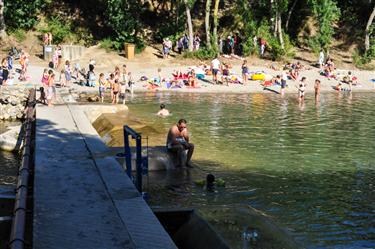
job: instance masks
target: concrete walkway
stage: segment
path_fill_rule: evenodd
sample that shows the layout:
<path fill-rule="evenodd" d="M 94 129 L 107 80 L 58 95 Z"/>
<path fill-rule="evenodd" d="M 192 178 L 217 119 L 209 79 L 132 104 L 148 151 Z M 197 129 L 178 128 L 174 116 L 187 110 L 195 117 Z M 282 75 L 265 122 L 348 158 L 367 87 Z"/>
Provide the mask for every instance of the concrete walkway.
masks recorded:
<path fill-rule="evenodd" d="M 60 248 L 69 249 L 83 248 L 108 249 L 116 248 L 173 249 L 177 248 L 167 234 L 122 168 L 114 158 L 108 156 L 108 149 L 100 139 L 98 135 L 79 106 L 72 104 L 62 104 L 54 107 L 38 106 L 37 112 L 35 174 L 34 191 L 34 209 L 33 240 L 34 248 L 41 249 L 51 248 L 56 249 Z"/>

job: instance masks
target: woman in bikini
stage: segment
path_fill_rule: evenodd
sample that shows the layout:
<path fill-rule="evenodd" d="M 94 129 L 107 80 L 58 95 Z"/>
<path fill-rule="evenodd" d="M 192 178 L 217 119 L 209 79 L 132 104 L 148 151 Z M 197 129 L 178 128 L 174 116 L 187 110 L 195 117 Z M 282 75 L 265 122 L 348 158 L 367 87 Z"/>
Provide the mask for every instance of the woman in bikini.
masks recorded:
<path fill-rule="evenodd" d="M 306 84 L 305 80 L 306 82 L 306 78 L 304 77 L 303 76 L 299 84 L 298 89 L 298 93 L 299 101 L 303 101 L 305 97 Z"/>
<path fill-rule="evenodd" d="M 118 96 L 120 88 L 120 86 L 118 80 L 115 80 L 112 86 L 113 96 L 112 100 L 112 104 L 117 104 L 118 100 Z"/>
<path fill-rule="evenodd" d="M 113 73 L 111 73 L 109 77 L 108 82 L 111 92 L 110 91 L 111 97 L 112 101 L 113 99 L 113 86 L 115 81 L 115 77 Z"/>

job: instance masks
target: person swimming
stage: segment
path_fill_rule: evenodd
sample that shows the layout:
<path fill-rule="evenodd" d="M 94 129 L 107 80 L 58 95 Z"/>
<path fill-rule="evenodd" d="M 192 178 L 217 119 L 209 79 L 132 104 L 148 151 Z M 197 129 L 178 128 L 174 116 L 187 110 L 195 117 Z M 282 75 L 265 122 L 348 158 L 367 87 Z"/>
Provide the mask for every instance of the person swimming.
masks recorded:
<path fill-rule="evenodd" d="M 166 109 L 164 104 L 161 104 L 160 107 L 160 109 L 158 113 L 157 114 L 157 115 L 162 117 L 169 116 L 170 114 L 169 110 Z"/>

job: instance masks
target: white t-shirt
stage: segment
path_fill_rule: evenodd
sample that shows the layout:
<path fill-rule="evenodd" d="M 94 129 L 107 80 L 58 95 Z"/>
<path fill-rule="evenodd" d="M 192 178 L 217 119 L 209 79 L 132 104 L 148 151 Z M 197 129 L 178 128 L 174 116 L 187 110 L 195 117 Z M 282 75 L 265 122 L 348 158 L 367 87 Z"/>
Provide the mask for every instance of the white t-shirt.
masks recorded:
<path fill-rule="evenodd" d="M 126 92 L 126 84 L 121 84 L 120 89 L 120 93 L 125 94 Z"/>
<path fill-rule="evenodd" d="M 212 69 L 216 69 L 219 70 L 220 68 L 220 61 L 218 59 L 214 59 L 214 61 L 213 59 L 211 63 L 212 65 Z"/>
<path fill-rule="evenodd" d="M 287 81 L 288 79 L 286 72 L 283 71 L 282 74 L 282 80 L 283 80 Z"/>

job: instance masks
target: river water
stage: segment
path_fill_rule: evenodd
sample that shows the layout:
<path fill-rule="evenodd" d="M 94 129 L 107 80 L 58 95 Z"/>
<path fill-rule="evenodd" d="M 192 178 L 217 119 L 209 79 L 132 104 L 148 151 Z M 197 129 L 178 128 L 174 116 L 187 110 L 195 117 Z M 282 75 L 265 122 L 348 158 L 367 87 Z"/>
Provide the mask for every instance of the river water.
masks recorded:
<path fill-rule="evenodd" d="M 21 160 L 20 156 L 16 153 L 7 152 L 0 150 L 0 186 L 3 185 L 15 185 L 16 181 L 17 172 L 20 165 Z M 9 122 L 1 122 L 0 120 L 0 134 L 6 131 L 6 127 L 12 125 L 17 125 L 20 123 L 14 122 L 15 123 Z"/>
<path fill-rule="evenodd" d="M 227 186 L 212 194 L 208 194 L 199 187 L 189 184 L 171 190 L 162 186 L 149 189 L 151 202 L 160 206 L 203 207 L 222 207 L 227 218 L 225 224 L 218 228 L 234 248 L 240 248 L 241 229 L 234 229 L 230 219 L 238 214 L 233 207 L 250 205 L 273 218 L 276 222 L 290 231 L 295 240 L 307 248 L 375 248 L 375 194 L 374 190 L 375 176 L 375 95 L 370 93 L 355 93 L 323 94 L 318 104 L 309 94 L 304 105 L 300 105 L 294 96 L 281 97 L 273 94 L 210 94 L 147 93 L 135 96 L 129 105 L 131 115 L 158 131 L 151 140 L 162 145 L 169 127 L 179 119 L 184 117 L 187 121 L 191 140 L 197 146 L 192 160 L 202 172 L 210 172 L 225 180 Z M 171 117 L 159 118 L 154 115 L 157 111 L 159 103 L 164 103 L 172 113 Z M 155 173 L 150 175 L 149 181 L 163 177 Z"/>

